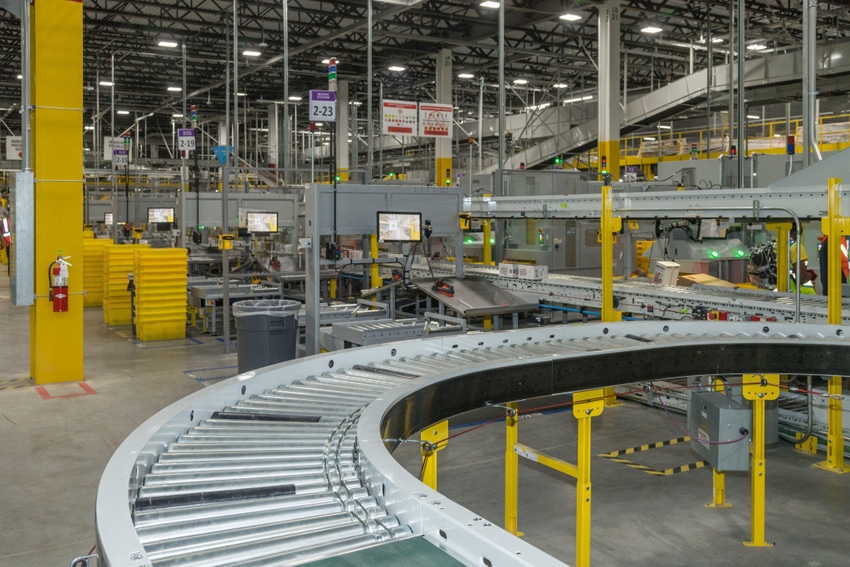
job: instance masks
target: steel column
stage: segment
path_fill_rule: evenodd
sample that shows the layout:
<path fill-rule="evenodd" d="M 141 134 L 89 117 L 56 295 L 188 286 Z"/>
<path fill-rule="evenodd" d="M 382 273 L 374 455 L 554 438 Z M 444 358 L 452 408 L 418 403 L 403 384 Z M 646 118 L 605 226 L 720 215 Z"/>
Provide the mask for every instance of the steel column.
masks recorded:
<path fill-rule="evenodd" d="M 599 51 L 598 56 L 599 91 L 598 98 L 599 143 L 598 148 L 598 171 L 600 176 L 609 172 L 614 180 L 620 179 L 620 133 L 621 111 L 619 102 L 620 54 L 619 46 L 620 36 L 619 0 L 610 0 L 600 8 L 598 34 Z M 604 168 L 602 163 L 603 157 L 607 159 L 607 164 Z"/>
<path fill-rule="evenodd" d="M 32 100 L 32 157 L 35 182 L 34 196 L 36 224 L 34 258 L 16 258 L 16 262 L 34 262 L 35 301 L 30 308 L 30 374 L 37 384 L 83 380 L 83 313 L 82 218 L 83 172 L 80 157 L 83 151 L 81 133 L 83 126 L 83 36 L 82 3 L 63 0 L 45 0 L 31 6 L 32 74 L 22 79 L 31 82 Z M 60 255 L 71 260 L 67 312 L 54 312 L 52 303 L 48 298 L 50 283 L 49 267 Z"/>
<path fill-rule="evenodd" d="M 346 80 L 337 80 L 336 103 L 337 104 L 336 111 L 337 115 L 335 125 L 332 122 L 331 126 L 336 128 L 336 170 L 340 181 L 348 181 L 350 160 L 349 151 L 349 140 L 348 136 L 350 111 L 349 106 L 349 82 Z M 356 131 L 351 134 L 356 137 Z"/>

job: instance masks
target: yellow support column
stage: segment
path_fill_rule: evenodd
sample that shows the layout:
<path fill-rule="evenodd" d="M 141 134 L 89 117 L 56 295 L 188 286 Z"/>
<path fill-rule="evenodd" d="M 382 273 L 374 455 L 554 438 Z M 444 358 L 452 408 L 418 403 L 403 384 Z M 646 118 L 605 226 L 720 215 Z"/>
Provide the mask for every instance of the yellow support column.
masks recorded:
<path fill-rule="evenodd" d="M 789 261 L 789 249 L 790 243 L 789 236 L 789 232 L 793 224 L 785 222 L 779 222 L 775 223 L 766 223 L 767 230 L 776 231 L 777 235 L 777 246 L 776 250 L 777 262 L 777 291 L 786 292 L 790 290 L 789 280 L 792 267 Z M 795 262 L 795 258 L 791 260 Z"/>
<path fill-rule="evenodd" d="M 773 546 L 773 543 L 765 540 L 765 492 L 766 478 L 765 449 L 765 401 L 778 399 L 780 378 L 778 374 L 744 374 L 742 378 L 743 385 L 742 389 L 743 397 L 752 402 L 752 442 L 750 450 L 751 454 L 751 539 L 743 545 L 764 547 Z"/>
<path fill-rule="evenodd" d="M 828 323 L 838 325 L 842 323 L 841 253 L 840 248 L 842 232 L 842 225 L 840 217 L 840 199 L 837 191 L 842 179 L 830 178 L 828 182 L 828 255 L 829 259 L 828 280 Z M 828 381 L 828 415 L 827 460 L 814 465 L 831 472 L 844 474 L 849 471 L 844 467 L 844 446 L 842 409 L 842 378 L 833 375 Z"/>
<path fill-rule="evenodd" d="M 382 284 L 382 280 L 380 276 L 380 268 L 379 264 L 375 263 L 371 265 L 370 276 L 370 287 L 380 287 Z M 378 237 L 376 234 L 372 234 L 370 238 L 370 257 L 374 259 L 378 258 L 379 253 L 378 244 Z"/>
<path fill-rule="evenodd" d="M 504 529 L 514 535 L 522 535 L 518 530 L 518 462 L 519 458 L 515 450 L 515 446 L 518 440 L 518 403 L 508 403 L 506 413 L 505 480 L 505 518 Z"/>
<path fill-rule="evenodd" d="M 492 234 L 492 227 L 490 219 L 486 220 L 481 220 L 483 231 L 483 265 L 494 265 L 492 258 L 492 246 L 491 242 Z"/>
<path fill-rule="evenodd" d="M 602 187 L 602 215 L 601 222 L 602 244 L 602 306 L 601 310 L 602 322 L 616 322 L 622 320 L 622 314 L 614 309 L 613 290 L 613 256 L 614 234 L 622 229 L 622 218 L 613 218 L 613 203 L 611 195 L 612 186 L 607 185 Z M 604 388 L 604 395 L 605 405 L 610 407 L 618 405 L 614 388 Z"/>
<path fill-rule="evenodd" d="M 422 469 L 421 478 L 422 482 L 434 490 L 437 490 L 437 452 L 441 450 L 446 446 L 448 435 L 448 420 L 438 423 L 422 431 L 420 435 L 421 442 L 422 464 Z"/>
<path fill-rule="evenodd" d="M 83 103 L 82 98 L 83 2 L 63 0 L 42 0 L 32 5 L 31 18 L 32 48 L 32 151 L 35 182 L 35 212 L 36 226 L 34 267 L 36 300 L 30 310 L 30 373 L 37 384 L 83 380 L 83 281 L 82 206 L 83 182 L 82 153 Z M 47 268 L 60 255 L 70 260 L 68 312 L 54 312 L 48 294 L 50 283 Z"/>
<path fill-rule="evenodd" d="M 590 563 L 591 519 L 591 468 L 590 464 L 591 456 L 591 419 L 601 414 L 604 408 L 603 395 L 603 390 L 593 390 L 573 393 L 573 413 L 578 423 L 578 439 L 576 469 L 576 567 L 589 567 Z"/>
<path fill-rule="evenodd" d="M 708 508 L 728 508 L 733 506 L 725 501 L 726 490 L 725 479 L 725 472 L 712 467 L 713 491 L 713 502 L 705 504 Z M 717 377 L 714 382 L 714 390 L 720 392 L 725 391 L 725 386 L 721 378 Z"/>

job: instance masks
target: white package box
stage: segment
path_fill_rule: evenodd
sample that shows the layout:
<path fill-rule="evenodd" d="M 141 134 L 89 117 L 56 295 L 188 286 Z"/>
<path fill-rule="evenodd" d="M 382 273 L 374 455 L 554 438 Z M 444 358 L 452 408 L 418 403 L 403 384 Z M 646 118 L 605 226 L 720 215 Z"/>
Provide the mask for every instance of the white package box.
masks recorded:
<path fill-rule="evenodd" d="M 656 261 L 655 271 L 653 279 L 653 284 L 657 284 L 671 286 L 677 285 L 680 268 L 680 264 L 668 261 Z"/>
<path fill-rule="evenodd" d="M 518 264 L 500 263 L 499 266 L 499 276 L 506 278 L 518 278 L 517 274 Z"/>
<path fill-rule="evenodd" d="M 548 266 L 544 265 L 537 265 L 517 264 L 517 278 L 525 280 L 540 280 L 548 278 Z"/>

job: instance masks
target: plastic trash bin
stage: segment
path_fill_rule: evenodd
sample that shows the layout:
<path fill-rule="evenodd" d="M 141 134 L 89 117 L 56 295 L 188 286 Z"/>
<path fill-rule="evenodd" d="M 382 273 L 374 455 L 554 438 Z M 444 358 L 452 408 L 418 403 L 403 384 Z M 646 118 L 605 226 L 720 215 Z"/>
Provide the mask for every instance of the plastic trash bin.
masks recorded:
<path fill-rule="evenodd" d="M 244 300 L 234 303 L 232 307 L 237 333 L 237 350 L 238 372 L 242 373 L 269 365 L 294 359 L 298 338 L 297 314 L 301 305 L 298 301 L 284 300 Z"/>

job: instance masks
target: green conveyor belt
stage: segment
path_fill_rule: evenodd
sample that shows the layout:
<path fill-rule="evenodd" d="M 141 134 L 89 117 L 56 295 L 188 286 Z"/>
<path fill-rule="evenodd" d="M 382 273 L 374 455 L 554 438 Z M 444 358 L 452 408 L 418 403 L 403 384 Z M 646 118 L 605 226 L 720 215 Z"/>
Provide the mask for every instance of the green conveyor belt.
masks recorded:
<path fill-rule="evenodd" d="M 456 567 L 464 565 L 420 536 L 391 542 L 348 554 L 306 564 L 302 567 L 395 567 L 399 566 L 410 567 Z"/>

